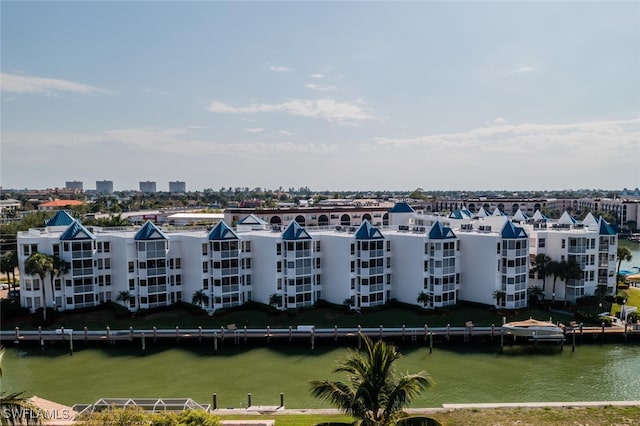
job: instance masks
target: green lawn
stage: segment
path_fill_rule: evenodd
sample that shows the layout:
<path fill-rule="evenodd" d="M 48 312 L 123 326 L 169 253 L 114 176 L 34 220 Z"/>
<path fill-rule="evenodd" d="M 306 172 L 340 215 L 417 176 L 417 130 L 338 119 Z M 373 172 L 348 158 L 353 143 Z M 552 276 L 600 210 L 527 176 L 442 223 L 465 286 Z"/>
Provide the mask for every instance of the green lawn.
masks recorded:
<path fill-rule="evenodd" d="M 379 311 L 363 313 L 346 313 L 342 310 L 330 307 L 317 308 L 300 311 L 294 314 L 283 312 L 274 313 L 256 309 L 247 309 L 231 311 L 219 316 L 195 315 L 183 308 L 178 306 L 166 311 L 151 313 L 141 316 L 116 316 L 112 310 L 105 308 L 89 312 L 58 312 L 54 320 L 44 328 L 52 329 L 61 327 L 79 329 L 86 327 L 90 329 L 103 329 L 109 326 L 113 329 L 125 329 L 131 326 L 135 329 L 162 328 L 196 328 L 200 325 L 204 328 L 218 328 L 234 323 L 240 328 L 244 326 L 251 328 L 285 328 L 298 325 L 314 325 L 319 328 L 337 327 L 377 327 L 381 325 L 388 327 L 421 327 L 426 324 L 431 327 L 454 326 L 463 326 L 468 320 L 479 326 L 502 325 L 502 316 L 488 308 L 461 305 L 448 310 L 432 311 L 422 311 L 399 307 L 388 307 Z M 507 313 L 509 320 L 533 318 L 546 320 L 552 315 L 554 320 L 567 323 L 573 319 L 569 316 L 552 313 L 548 311 L 535 309 L 525 309 Z M 27 317 L 3 321 L 2 329 L 12 329 L 16 326 L 25 329 L 36 328 L 40 322 L 40 317 L 32 315 Z"/>
<path fill-rule="evenodd" d="M 619 295 L 622 291 L 627 295 L 627 299 L 626 306 L 632 306 L 640 308 L 640 288 L 629 287 L 631 288 L 618 291 Z M 619 313 L 621 309 L 621 305 L 613 303 L 612 307 L 611 314 L 615 315 Z"/>

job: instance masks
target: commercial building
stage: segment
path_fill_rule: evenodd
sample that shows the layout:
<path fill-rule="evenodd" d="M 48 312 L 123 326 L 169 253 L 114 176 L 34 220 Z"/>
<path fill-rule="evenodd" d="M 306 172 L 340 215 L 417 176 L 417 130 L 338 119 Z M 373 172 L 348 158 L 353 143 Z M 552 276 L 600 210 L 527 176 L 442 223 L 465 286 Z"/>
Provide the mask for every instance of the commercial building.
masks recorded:
<path fill-rule="evenodd" d="M 68 189 L 72 190 L 83 191 L 83 182 L 81 181 L 66 181 L 65 184 L 65 188 Z"/>
<path fill-rule="evenodd" d="M 170 181 L 169 184 L 169 192 L 172 193 L 185 193 L 186 191 L 186 183 L 183 181 Z"/>
<path fill-rule="evenodd" d="M 156 182 L 154 181 L 140 181 L 139 184 L 139 190 L 144 193 L 155 193 L 156 191 Z"/>
<path fill-rule="evenodd" d="M 101 181 L 96 181 L 96 192 L 99 194 L 112 194 L 113 192 L 113 181 L 105 180 Z"/>

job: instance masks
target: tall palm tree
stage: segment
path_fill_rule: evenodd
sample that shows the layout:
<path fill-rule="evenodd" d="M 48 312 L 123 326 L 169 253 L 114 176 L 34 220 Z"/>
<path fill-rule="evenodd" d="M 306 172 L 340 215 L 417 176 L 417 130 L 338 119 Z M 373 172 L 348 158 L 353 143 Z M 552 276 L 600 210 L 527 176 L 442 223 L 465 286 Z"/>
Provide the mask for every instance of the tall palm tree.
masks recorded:
<path fill-rule="evenodd" d="M 46 286 L 46 277 L 54 268 L 53 257 L 46 254 L 36 252 L 29 257 L 25 262 L 25 274 L 30 275 L 37 275 L 41 278 L 41 283 L 43 314 L 43 321 L 46 322 L 47 318 L 46 311 L 47 311 Z"/>
<path fill-rule="evenodd" d="M 547 267 L 549 271 L 549 275 L 553 276 L 552 299 L 552 303 L 555 302 L 556 284 L 557 278 L 561 276 L 563 272 L 562 273 L 563 266 L 563 262 L 560 262 L 552 260 Z"/>
<path fill-rule="evenodd" d="M 52 267 L 49 271 L 50 279 L 50 283 L 52 298 L 53 307 L 55 308 L 55 291 L 54 280 L 56 276 L 63 275 L 68 272 L 70 266 L 69 262 L 62 259 L 59 256 L 55 255 L 51 257 Z"/>
<path fill-rule="evenodd" d="M 0 425 L 12 425 L 35 424 L 41 424 L 44 417 L 44 413 L 39 407 L 32 403 L 26 395 L 24 391 L 10 393 L 6 391 L 0 391 Z M 0 378 L 3 375 L 2 360 L 4 353 L 4 349 L 0 349 Z"/>
<path fill-rule="evenodd" d="M 381 426 L 390 425 L 405 415 L 403 409 L 411 400 L 432 383 L 428 375 L 423 371 L 416 374 L 397 374 L 394 363 L 402 356 L 393 344 L 388 344 L 380 340 L 373 343 L 367 336 L 363 334 L 366 350 L 364 354 L 350 348 L 347 356 L 340 362 L 334 372 L 347 373 L 350 382 L 331 381 L 327 380 L 317 381 L 311 381 L 312 392 L 313 396 L 330 402 L 341 410 L 357 419 L 357 424 L 364 426 Z"/>
<path fill-rule="evenodd" d="M 422 291 L 421 291 L 417 297 L 417 302 L 422 304 L 423 308 L 427 306 L 424 305 L 427 305 L 431 303 L 433 299 L 431 295 Z"/>
<path fill-rule="evenodd" d="M 619 274 L 622 261 L 627 261 L 627 262 L 631 261 L 633 257 L 631 251 L 626 247 L 618 245 L 617 250 L 618 265 L 617 270 L 617 274 Z"/>
<path fill-rule="evenodd" d="M 192 304 L 196 305 L 200 305 L 200 307 L 204 309 L 204 305 L 209 303 L 209 296 L 201 289 L 202 290 L 198 290 L 193 294 L 192 299 Z"/>
<path fill-rule="evenodd" d="M 546 289 L 546 277 L 552 274 L 550 270 L 549 271 L 549 266 L 552 260 L 549 256 L 543 253 L 540 253 L 533 259 L 531 272 L 537 273 L 538 277 L 542 279 L 542 285 L 543 299 L 544 297 L 544 293 Z"/>
<path fill-rule="evenodd" d="M 567 302 L 567 294 L 566 287 L 570 279 L 571 280 L 577 280 L 583 278 L 583 271 L 580 264 L 571 256 L 566 262 L 561 262 L 562 265 L 561 270 L 560 278 L 564 281 L 565 288 L 564 297 L 564 301 L 565 307 Z"/>
<path fill-rule="evenodd" d="M 3 255 L 1 259 L 1 269 L 2 273 L 7 273 L 7 281 L 11 283 L 11 287 L 16 288 L 15 270 L 18 266 L 18 258 L 15 251 L 10 250 Z M 10 273 L 12 278 L 10 282 L 9 277 Z"/>

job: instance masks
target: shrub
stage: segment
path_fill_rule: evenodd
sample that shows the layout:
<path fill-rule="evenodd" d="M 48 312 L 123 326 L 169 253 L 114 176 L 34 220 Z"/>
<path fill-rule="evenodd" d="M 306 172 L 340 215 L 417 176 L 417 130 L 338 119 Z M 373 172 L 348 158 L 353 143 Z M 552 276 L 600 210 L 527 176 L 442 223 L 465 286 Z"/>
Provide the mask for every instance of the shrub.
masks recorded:
<path fill-rule="evenodd" d="M 15 318 L 20 316 L 29 314 L 29 309 L 27 308 L 21 307 L 19 301 L 14 299 L 2 299 L 0 302 L 0 320 L 4 321 Z"/>

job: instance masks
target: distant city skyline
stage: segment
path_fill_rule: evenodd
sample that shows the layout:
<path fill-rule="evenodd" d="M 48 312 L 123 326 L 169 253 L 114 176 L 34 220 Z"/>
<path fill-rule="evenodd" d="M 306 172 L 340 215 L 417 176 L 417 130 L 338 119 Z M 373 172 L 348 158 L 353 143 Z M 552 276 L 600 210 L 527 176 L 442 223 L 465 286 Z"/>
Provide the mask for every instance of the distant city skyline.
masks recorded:
<path fill-rule="evenodd" d="M 1 115 L 0 186 L 6 189 L 63 187 L 66 181 L 82 181 L 86 190 L 99 180 L 113 180 L 114 190 L 137 189 L 140 181 L 184 181 L 188 191 L 225 187 L 309 187 L 316 191 L 331 190 L 508 190 L 617 189 L 638 187 L 640 143 L 640 4 L 636 2 L 206 2 L 31 2 L 3 1 L 0 26 Z"/>

